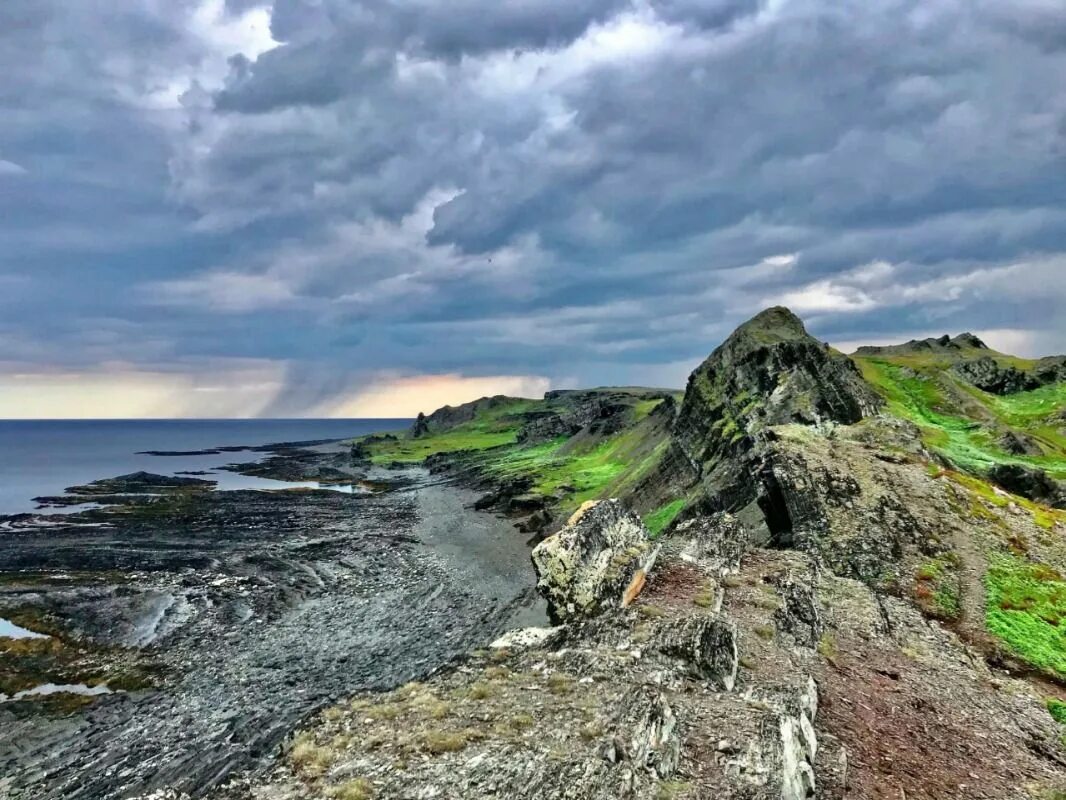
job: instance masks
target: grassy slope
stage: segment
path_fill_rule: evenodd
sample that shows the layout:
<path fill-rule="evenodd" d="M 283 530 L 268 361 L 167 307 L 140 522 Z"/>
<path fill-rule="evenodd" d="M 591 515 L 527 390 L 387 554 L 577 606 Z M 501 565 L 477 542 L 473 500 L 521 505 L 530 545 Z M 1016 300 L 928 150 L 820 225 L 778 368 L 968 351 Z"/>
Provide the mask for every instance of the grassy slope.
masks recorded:
<path fill-rule="evenodd" d="M 996 464 L 1018 464 L 1040 468 L 1057 478 L 1066 478 L 1066 437 L 1053 422 L 1052 417 L 1066 407 L 1066 383 L 1053 384 L 1033 391 L 1001 396 L 986 393 L 955 377 L 941 358 L 923 355 L 856 357 L 865 378 L 887 398 L 891 412 L 915 423 L 921 428 L 926 445 L 960 468 L 968 471 L 984 472 Z M 1036 442 L 1043 451 L 1042 455 L 1016 455 L 1005 452 L 996 442 L 1006 431 L 1020 434 Z"/>
<path fill-rule="evenodd" d="M 465 461 L 486 474 L 501 479 L 528 478 L 533 482 L 529 494 L 551 499 L 563 513 L 576 509 L 585 500 L 623 495 L 654 468 L 665 450 L 666 439 L 662 425 L 651 414 L 662 400 L 645 398 L 635 391 L 630 404 L 630 423 L 622 430 L 610 436 L 591 436 L 584 434 L 531 444 L 517 443 L 518 434 L 530 413 L 550 411 L 558 407 L 558 402 L 518 399 L 478 414 L 474 419 L 449 430 L 414 439 L 404 437 L 394 440 L 369 440 L 366 445 L 375 464 L 419 463 L 431 454 L 461 452 Z M 680 510 L 682 503 L 674 509 L 657 509 L 648 515 L 649 528 L 658 533 Z"/>
<path fill-rule="evenodd" d="M 1055 418 L 1066 406 L 1066 382 L 1051 385 L 1032 391 L 1000 396 L 985 393 L 953 375 L 950 360 L 936 354 L 920 353 L 855 357 L 864 375 L 887 399 L 889 411 L 918 425 L 927 447 L 961 470 L 947 474 L 973 498 L 968 514 L 992 520 L 996 509 L 1027 511 L 1048 536 L 1062 537 L 1066 526 L 1066 513 L 1008 494 L 988 483 L 982 476 L 995 464 L 1017 464 L 1039 468 L 1058 478 L 1066 478 L 1066 438 Z M 1032 560 L 1023 544 L 1017 543 L 1007 551 L 989 553 L 991 565 L 985 577 L 985 625 L 1010 653 L 1049 676 L 1066 681 L 1066 583 L 1054 567 Z M 1018 455 L 1005 452 L 997 442 L 1007 432 L 1027 437 L 1042 449 L 1042 455 Z M 1001 365 L 1030 369 L 1033 363 L 994 353 Z"/>

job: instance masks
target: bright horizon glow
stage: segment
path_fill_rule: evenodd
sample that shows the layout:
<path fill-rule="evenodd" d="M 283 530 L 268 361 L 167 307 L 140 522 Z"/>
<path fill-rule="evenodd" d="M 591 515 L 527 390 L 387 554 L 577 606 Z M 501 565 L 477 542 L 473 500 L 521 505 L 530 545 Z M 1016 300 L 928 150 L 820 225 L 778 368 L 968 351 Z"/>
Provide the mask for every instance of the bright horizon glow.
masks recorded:
<path fill-rule="evenodd" d="M 172 373 L 119 370 L 96 373 L 24 373 L 0 374 L 0 420 L 26 420 L 333 419 L 409 419 L 447 405 L 457 405 L 490 395 L 501 394 L 524 397 L 540 397 L 551 387 L 548 379 L 536 376 L 496 376 L 472 377 L 455 374 L 410 376 L 381 376 L 367 380 L 360 386 L 337 391 L 299 407 L 278 405 L 286 384 L 283 370 L 274 365 L 254 365 L 229 371 L 217 370 L 200 373 Z"/>

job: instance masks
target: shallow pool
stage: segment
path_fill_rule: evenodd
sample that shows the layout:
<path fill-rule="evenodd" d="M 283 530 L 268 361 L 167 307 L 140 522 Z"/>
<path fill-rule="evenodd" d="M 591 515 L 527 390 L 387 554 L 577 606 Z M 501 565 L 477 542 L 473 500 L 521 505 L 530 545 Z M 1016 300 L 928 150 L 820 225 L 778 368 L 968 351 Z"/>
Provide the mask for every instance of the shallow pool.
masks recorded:
<path fill-rule="evenodd" d="M 21 627 L 3 618 L 0 618 L 0 637 L 4 637 L 17 639 L 22 638 L 48 638 L 47 636 Z"/>

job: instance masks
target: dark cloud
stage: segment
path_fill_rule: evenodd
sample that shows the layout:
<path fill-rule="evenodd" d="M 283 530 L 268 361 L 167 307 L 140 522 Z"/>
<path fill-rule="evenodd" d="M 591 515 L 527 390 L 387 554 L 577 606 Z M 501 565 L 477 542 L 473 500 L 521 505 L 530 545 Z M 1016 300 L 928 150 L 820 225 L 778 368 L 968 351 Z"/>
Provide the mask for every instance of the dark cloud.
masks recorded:
<path fill-rule="evenodd" d="M 768 302 L 791 301 L 821 335 L 841 341 L 966 328 L 999 330 L 1021 347 L 1066 349 L 1064 240 L 1066 236 L 1066 84 L 1066 12 L 1055 0 L 842 0 L 274 0 L 188 0 L 167 4 L 133 2 L 117 10 L 10 0 L 0 10 L 0 104 L 0 281 L 17 276 L 20 303 L 7 305 L 0 339 L 29 363 L 117 359 L 135 363 L 199 359 L 284 362 L 292 386 L 273 407 L 293 412 L 378 371 L 543 375 L 562 382 L 641 381 L 680 375 L 739 320 Z M 84 331 L 103 318 L 113 335 L 83 347 Z M 120 343 L 132 325 L 148 348 Z"/>

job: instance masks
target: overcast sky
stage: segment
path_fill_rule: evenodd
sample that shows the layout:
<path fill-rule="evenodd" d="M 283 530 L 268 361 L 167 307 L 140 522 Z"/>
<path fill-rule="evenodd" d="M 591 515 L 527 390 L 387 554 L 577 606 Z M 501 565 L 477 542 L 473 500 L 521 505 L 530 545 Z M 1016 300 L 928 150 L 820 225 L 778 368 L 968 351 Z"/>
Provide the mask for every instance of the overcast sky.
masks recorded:
<path fill-rule="evenodd" d="M 843 347 L 974 329 L 1001 349 L 1027 355 L 1066 351 L 1066 8 L 1059 0 L 274 0 L 112 0 L 2 0 L 0 15 L 0 417 L 401 415 L 489 393 L 537 394 L 549 387 L 627 383 L 681 386 L 689 371 L 738 323 L 769 304 L 787 303 L 819 337 Z"/>

